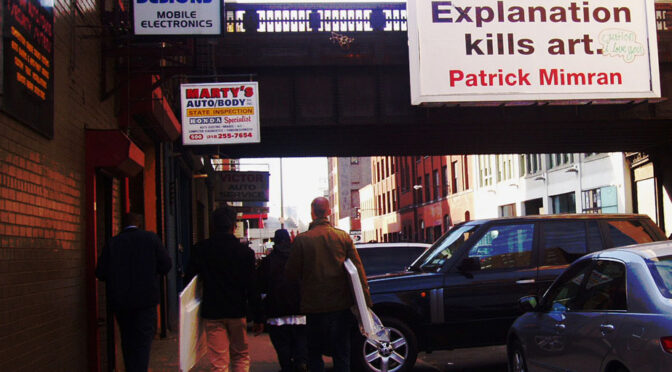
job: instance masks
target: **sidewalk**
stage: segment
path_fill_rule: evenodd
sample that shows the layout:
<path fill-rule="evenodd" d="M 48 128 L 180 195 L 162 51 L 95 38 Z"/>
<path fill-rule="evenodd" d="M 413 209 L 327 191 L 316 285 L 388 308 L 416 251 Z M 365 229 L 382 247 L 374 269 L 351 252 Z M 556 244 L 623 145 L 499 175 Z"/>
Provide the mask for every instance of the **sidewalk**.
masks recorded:
<path fill-rule="evenodd" d="M 166 339 L 155 339 L 152 345 L 150 364 L 150 371 L 156 372 L 173 371 L 178 371 L 179 367 L 178 336 L 178 332 L 170 332 Z M 250 372 L 278 372 L 280 369 L 276 355 L 267 333 L 263 333 L 258 336 L 254 336 L 250 330 L 248 333 L 248 341 L 250 352 L 251 361 Z M 190 372 L 205 372 L 209 371 L 209 365 L 205 356 Z M 331 361 L 329 358 L 324 360 L 327 368 L 331 368 Z M 118 371 L 124 371 L 121 367 Z"/>

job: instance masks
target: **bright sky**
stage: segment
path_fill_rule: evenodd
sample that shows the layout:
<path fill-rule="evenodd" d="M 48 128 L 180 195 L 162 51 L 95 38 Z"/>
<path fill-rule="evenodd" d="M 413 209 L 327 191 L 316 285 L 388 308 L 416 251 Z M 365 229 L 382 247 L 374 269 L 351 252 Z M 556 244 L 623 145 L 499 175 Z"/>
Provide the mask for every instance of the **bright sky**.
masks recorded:
<path fill-rule="evenodd" d="M 282 158 L 282 174 L 284 199 L 283 203 L 286 211 L 291 207 L 295 207 L 299 218 L 306 223 L 311 222 L 310 211 L 310 203 L 316 196 L 323 196 L 328 186 L 327 158 Z M 280 217 L 281 198 L 280 193 L 280 158 L 255 158 L 240 160 L 242 171 L 270 171 L 269 184 L 269 199 L 270 216 Z"/>

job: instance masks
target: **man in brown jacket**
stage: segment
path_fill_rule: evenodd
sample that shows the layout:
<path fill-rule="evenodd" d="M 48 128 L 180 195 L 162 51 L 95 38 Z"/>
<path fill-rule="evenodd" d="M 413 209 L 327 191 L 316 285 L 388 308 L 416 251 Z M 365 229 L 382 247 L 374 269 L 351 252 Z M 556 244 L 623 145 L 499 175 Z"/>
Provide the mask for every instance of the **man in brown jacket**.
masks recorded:
<path fill-rule="evenodd" d="M 335 372 L 350 372 L 350 336 L 355 324 L 355 319 L 350 309 L 355 303 L 349 281 L 344 268 L 344 261 L 349 257 L 358 269 L 367 300 L 367 305 L 371 304 L 366 277 L 360 258 L 348 233 L 333 227 L 326 218 L 331 214 L 329 202 L 325 197 L 317 197 L 311 204 L 311 215 L 313 219 L 308 231 L 297 236 L 294 241 L 286 268 L 286 274 L 291 279 L 299 279 L 301 286 L 301 312 L 307 314 L 308 342 L 308 367 L 311 372 L 324 372 L 322 354 L 327 351 L 331 352 Z"/>

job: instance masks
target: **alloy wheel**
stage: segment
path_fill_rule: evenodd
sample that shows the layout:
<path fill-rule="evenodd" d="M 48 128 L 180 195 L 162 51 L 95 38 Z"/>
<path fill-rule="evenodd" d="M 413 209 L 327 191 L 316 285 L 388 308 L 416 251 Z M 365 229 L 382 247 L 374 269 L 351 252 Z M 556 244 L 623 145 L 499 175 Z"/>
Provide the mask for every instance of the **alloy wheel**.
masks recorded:
<path fill-rule="evenodd" d="M 368 340 L 363 344 L 364 359 L 369 371 L 378 372 L 393 372 L 400 371 L 405 365 L 408 357 L 409 349 L 409 345 L 407 340 L 403 333 L 398 329 L 389 327 L 390 341 L 381 343 Z"/>

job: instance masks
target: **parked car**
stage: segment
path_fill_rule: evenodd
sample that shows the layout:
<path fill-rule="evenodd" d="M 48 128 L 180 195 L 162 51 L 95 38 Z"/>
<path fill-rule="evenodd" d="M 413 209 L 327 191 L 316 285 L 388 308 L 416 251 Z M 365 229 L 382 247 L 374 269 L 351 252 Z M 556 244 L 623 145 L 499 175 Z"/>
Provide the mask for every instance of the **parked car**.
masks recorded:
<path fill-rule="evenodd" d="M 509 332 L 507 347 L 510 371 L 584 371 L 589 372 L 672 371 L 672 242 L 666 241 L 610 249 L 588 255 L 576 261 L 556 280 L 540 301 L 536 295 L 521 298 L 521 305 L 530 311 L 517 319 Z"/>
<path fill-rule="evenodd" d="M 531 294 L 541 295 L 558 275 L 572 262 L 585 254 L 617 246 L 664 240 L 666 235 L 645 215 L 618 215 L 577 214 L 516 217 L 470 221 L 457 225 L 441 237 L 404 272 L 368 277 L 373 303 L 373 310 L 390 330 L 392 338 L 390 344 L 376 345 L 357 336 L 353 341 L 353 365 L 372 371 L 381 371 L 386 363 L 387 371 L 406 371 L 412 368 L 418 352 L 465 347 L 505 344 L 508 330 L 515 319 L 522 314 L 517 301 L 522 297 Z"/>
<path fill-rule="evenodd" d="M 387 273 L 403 271 L 431 246 L 430 244 L 405 242 L 395 243 L 392 242 L 388 243 L 364 243 L 355 245 L 365 270 L 367 276 L 378 275 Z"/>

